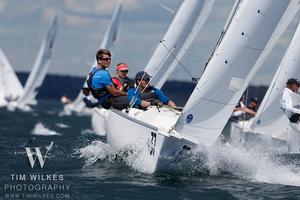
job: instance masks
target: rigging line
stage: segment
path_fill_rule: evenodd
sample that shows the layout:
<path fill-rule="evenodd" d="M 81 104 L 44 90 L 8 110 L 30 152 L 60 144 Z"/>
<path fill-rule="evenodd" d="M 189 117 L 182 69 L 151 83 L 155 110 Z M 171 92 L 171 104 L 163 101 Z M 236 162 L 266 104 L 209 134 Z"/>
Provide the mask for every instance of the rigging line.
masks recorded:
<path fill-rule="evenodd" d="M 174 58 L 186 72 L 192 79 L 196 79 L 194 78 L 198 79 L 196 77 L 192 77 L 194 76 L 189 72 L 185 66 L 176 56 L 176 55 L 173 54 L 169 48 L 165 45 L 163 41 L 160 41 L 163 45 L 170 53 Z"/>
<path fill-rule="evenodd" d="M 234 17 L 235 16 L 241 2 L 241 0 L 236 0 L 233 7 L 225 24 L 223 28 L 216 44 L 206 63 L 202 73 L 202 76 L 207 67 L 208 63 L 209 63 L 220 44 L 224 37 L 224 36 L 228 29 Z"/>
<path fill-rule="evenodd" d="M 260 112 L 260 114 L 256 119 L 258 120 L 253 121 L 252 125 L 250 127 L 250 133 L 253 133 L 255 128 L 256 128 L 257 123 L 255 122 L 259 121 L 259 119 L 261 116 L 267 109 L 266 110 L 267 102 L 268 102 L 275 87 L 276 81 L 278 78 L 281 71 L 284 70 L 285 65 L 284 65 L 286 58 L 287 55 L 285 55 L 282 60 L 283 60 L 279 68 L 279 70 L 277 74 L 275 74 L 274 81 L 273 85 L 268 86 L 272 89 L 269 90 L 271 90 L 269 94 L 266 98 L 266 103 L 263 105 L 262 112 Z M 299 25 L 300 19 L 300 14 L 298 14 L 298 19 L 295 28 L 294 33 L 295 35 L 296 30 Z M 290 44 L 287 50 L 285 51 L 288 51 L 291 45 L 293 38 L 292 38 L 290 42 Z"/>
<path fill-rule="evenodd" d="M 172 53 L 176 47 L 175 45 L 163 61 L 159 66 L 158 68 L 153 75 L 153 77 L 157 74 L 160 69 L 164 64 L 169 57 Z M 130 102 L 129 105 L 129 109 L 131 109 L 137 100 L 136 97 L 133 97 Z M 145 90 L 149 85 L 152 79 L 149 80 L 149 81 L 141 92 L 142 94 Z M 140 82 L 137 86 L 135 90 L 135 94 L 137 93 L 139 86 L 140 88 L 141 82 L 140 80 Z M 144 77 L 146 73 L 146 72 L 144 72 L 142 77 L 141 79 L 142 81 Z M 126 112 L 128 110 L 127 108 Z"/>

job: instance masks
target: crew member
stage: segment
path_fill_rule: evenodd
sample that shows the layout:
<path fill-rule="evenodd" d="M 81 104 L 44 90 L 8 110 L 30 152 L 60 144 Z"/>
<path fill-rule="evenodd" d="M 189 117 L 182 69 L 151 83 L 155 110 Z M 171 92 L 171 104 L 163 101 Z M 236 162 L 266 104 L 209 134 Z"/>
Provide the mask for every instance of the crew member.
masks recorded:
<path fill-rule="evenodd" d="M 286 87 L 285 87 L 281 95 L 281 106 L 288 118 L 289 118 L 290 122 L 295 123 L 299 122 L 300 112 L 299 106 L 299 102 L 295 102 L 293 101 L 293 97 L 298 90 L 300 85 L 300 83 L 297 79 L 293 78 L 291 78 L 287 80 Z"/>

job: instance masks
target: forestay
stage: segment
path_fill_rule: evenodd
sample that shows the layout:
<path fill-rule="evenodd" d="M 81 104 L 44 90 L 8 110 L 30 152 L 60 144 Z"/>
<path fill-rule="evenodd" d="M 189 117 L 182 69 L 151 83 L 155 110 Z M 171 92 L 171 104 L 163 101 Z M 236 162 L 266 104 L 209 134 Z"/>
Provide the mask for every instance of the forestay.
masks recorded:
<path fill-rule="evenodd" d="M 183 1 L 171 23 L 163 38 L 160 42 L 145 68 L 145 71 L 152 76 L 151 83 L 156 86 L 161 86 L 163 81 L 158 85 L 157 85 L 159 81 L 170 65 L 171 65 L 175 58 L 174 57 L 180 55 L 180 59 L 182 57 L 194 39 L 198 32 L 201 28 L 206 20 L 210 11 L 211 11 L 211 7 L 215 0 L 186 0 Z M 167 77 L 165 75 L 164 79 L 165 81 Z M 174 65 L 172 68 L 176 67 Z"/>
<path fill-rule="evenodd" d="M 258 69 L 260 65 L 254 65 L 259 58 L 280 21 L 284 13 L 288 6 L 289 1 L 279 1 L 267 0 L 263 1 L 257 0 L 246 0 L 241 3 L 230 24 L 227 31 L 208 64 L 200 80 L 184 108 L 182 115 L 175 126 L 175 130 L 188 139 L 204 146 L 210 146 L 216 141 L 229 118 L 236 104 L 247 86 L 249 81 Z"/>
<path fill-rule="evenodd" d="M 279 135 L 285 132 L 288 126 L 289 122 L 284 114 L 280 104 L 281 93 L 286 85 L 287 80 L 292 77 L 300 78 L 299 69 L 300 71 L 300 61 L 299 57 L 300 47 L 300 28 L 299 23 L 295 32 L 292 40 L 288 48 L 270 85 L 262 102 L 255 118 L 251 127 L 251 132 L 256 132 L 261 134 L 274 135 Z"/>
<path fill-rule="evenodd" d="M 54 42 L 57 28 L 57 16 L 55 16 L 50 26 L 46 37 L 42 44 L 39 53 L 32 70 L 25 85 L 24 90 L 24 94 L 17 102 L 18 107 L 22 107 L 33 102 L 35 102 L 35 98 L 37 95 L 39 89 L 42 84 L 45 77 L 47 73 L 48 68 L 52 55 Z"/>
<path fill-rule="evenodd" d="M 181 62 L 186 52 L 194 41 L 199 32 L 203 26 L 209 15 L 215 2 L 215 0 L 206 0 L 204 4 L 203 8 L 198 17 L 194 25 L 187 38 L 182 45 L 182 47 L 179 47 L 179 50 L 176 56 L 176 59 L 172 56 L 170 60 L 164 65 L 166 69 L 158 74 L 162 74 L 160 78 L 156 78 L 157 81 L 153 82 L 157 88 L 161 88 L 175 69 L 178 64 L 179 66 L 179 61 Z"/>
<path fill-rule="evenodd" d="M 112 49 L 116 44 L 118 39 L 118 35 L 121 15 L 123 2 L 124 1 L 120 0 L 113 14 L 108 27 L 106 31 L 99 49 Z M 80 91 L 76 98 L 73 102 L 74 110 L 77 112 L 81 112 L 85 107 L 85 105 L 82 99 L 83 99 L 84 96 L 82 92 Z M 93 66 L 96 66 L 97 64 L 96 59 L 93 64 Z M 83 87 L 87 87 L 86 82 L 86 80 L 83 85 Z"/>
<path fill-rule="evenodd" d="M 16 99 L 23 95 L 24 89 L 23 91 L 23 87 L 20 82 L 17 76 L 7 58 L 1 48 L 0 50 L 0 61 L 1 75 L 0 82 L 1 80 L 0 87 L 0 101 L 5 100 L 5 98 L 7 98 L 12 99 L 10 100 Z"/>

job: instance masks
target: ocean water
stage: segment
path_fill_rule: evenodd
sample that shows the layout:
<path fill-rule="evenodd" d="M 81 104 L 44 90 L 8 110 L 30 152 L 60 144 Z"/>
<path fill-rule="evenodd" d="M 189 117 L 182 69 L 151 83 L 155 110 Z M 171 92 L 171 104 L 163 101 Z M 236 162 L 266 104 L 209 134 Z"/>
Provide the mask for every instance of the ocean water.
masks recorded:
<path fill-rule="evenodd" d="M 92 131 L 89 117 L 69 116 L 64 116 L 60 114 L 62 107 L 58 102 L 43 102 L 39 104 L 32 113 L 12 112 L 0 108 L 0 199 L 128 199 L 132 200 L 137 199 L 220 199 L 300 199 L 300 156 L 279 155 L 254 147 L 234 147 L 224 144 L 219 144 L 209 149 L 198 148 L 184 154 L 179 162 L 173 165 L 171 169 L 154 174 L 144 174 L 138 164 L 138 154 L 116 154 L 112 148 L 105 143 L 105 138 L 98 136 Z M 33 167 L 27 149 L 33 154 L 38 151 L 34 147 L 38 148 L 43 156 L 48 152 L 46 157 L 42 157 L 41 162 L 36 155 L 32 155 Z M 40 163 L 44 164 L 42 169 Z"/>

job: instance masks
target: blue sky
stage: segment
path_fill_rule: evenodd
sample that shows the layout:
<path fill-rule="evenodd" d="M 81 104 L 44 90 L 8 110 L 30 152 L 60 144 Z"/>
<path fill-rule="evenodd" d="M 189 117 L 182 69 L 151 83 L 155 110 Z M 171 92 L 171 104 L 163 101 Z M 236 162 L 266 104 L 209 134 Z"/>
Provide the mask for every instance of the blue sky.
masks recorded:
<path fill-rule="evenodd" d="M 29 71 L 32 67 L 40 46 L 45 35 L 49 24 L 56 12 L 58 15 L 59 25 L 57 38 L 52 62 L 48 73 L 78 76 L 86 76 L 89 70 L 89 66 L 93 61 L 95 53 L 100 44 L 112 13 L 118 1 L 116 0 L 0 0 L 0 46 L 6 54 L 9 60 L 16 71 Z M 131 75 L 132 76 L 138 71 L 143 69 L 163 35 L 172 19 L 173 14 L 167 11 L 159 6 L 159 0 L 124 0 L 124 4 L 119 39 L 118 43 L 114 50 L 113 59 L 110 71 L 114 73 L 114 67 L 116 63 L 125 62 L 129 64 Z M 196 76 L 200 76 L 208 57 L 212 51 L 233 4 L 235 0 L 216 0 L 213 10 L 207 22 L 199 34 L 194 43 L 182 61 L 190 70 Z M 262 69 L 254 79 L 252 83 L 257 85 L 266 84 L 271 81 L 275 66 L 279 64 L 280 59 L 289 40 L 291 30 L 295 29 L 295 21 L 286 33 L 281 39 Z M 179 65 L 170 79 L 181 80 L 189 80 L 189 77 Z M 166 5 L 175 11 L 182 0 L 160 0 Z"/>

